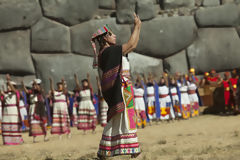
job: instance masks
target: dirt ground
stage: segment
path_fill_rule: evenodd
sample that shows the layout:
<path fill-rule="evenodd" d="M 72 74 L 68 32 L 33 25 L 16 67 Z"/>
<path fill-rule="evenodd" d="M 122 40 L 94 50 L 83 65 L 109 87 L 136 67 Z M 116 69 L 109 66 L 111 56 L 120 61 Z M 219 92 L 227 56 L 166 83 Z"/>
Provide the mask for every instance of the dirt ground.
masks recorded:
<path fill-rule="evenodd" d="M 138 134 L 141 147 L 142 153 L 136 160 L 240 160 L 240 116 L 221 116 L 205 115 L 199 117 L 193 118 L 189 120 L 185 120 L 169 122 L 161 122 L 148 127 L 144 129 L 139 129 Z M 46 142 L 43 142 L 43 137 L 38 137 L 38 143 L 32 143 L 32 138 L 28 137 L 28 133 L 24 133 L 23 136 L 25 143 L 19 146 L 6 146 L 0 145 L 0 160 L 7 160 L 17 159 L 24 160 L 37 160 L 41 159 L 46 160 L 60 160 L 67 159 L 88 160 L 92 160 L 96 159 L 96 154 L 103 129 L 98 125 L 95 135 L 90 132 L 86 135 L 74 128 L 71 129 L 73 138 L 69 139 L 65 135 L 61 141 L 57 136 L 49 135 L 50 141 Z M 111 160 L 126 159 L 130 159 L 130 156 L 119 157 L 109 158 Z"/>

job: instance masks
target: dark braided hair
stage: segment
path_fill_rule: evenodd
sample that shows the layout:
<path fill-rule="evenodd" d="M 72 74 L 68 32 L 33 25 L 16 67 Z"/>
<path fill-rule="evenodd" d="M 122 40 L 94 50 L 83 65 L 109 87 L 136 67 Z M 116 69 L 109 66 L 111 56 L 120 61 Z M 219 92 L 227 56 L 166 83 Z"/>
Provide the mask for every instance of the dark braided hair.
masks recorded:
<path fill-rule="evenodd" d="M 105 33 L 97 37 L 96 38 L 99 44 L 100 48 L 101 51 L 103 48 L 106 44 L 107 43 L 104 38 L 108 33 Z"/>

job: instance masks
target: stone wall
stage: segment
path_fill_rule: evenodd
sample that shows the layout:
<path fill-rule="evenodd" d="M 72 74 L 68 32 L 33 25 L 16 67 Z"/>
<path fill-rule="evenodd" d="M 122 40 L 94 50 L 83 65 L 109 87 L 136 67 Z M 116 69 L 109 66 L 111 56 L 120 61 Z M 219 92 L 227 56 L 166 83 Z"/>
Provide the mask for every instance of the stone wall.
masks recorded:
<path fill-rule="evenodd" d="M 213 68 L 220 72 L 238 67 L 240 67 L 240 41 L 239 37 L 240 29 L 239 25 L 240 17 L 240 11 L 239 0 L 0 0 L 0 83 L 3 83 L 4 74 L 9 73 L 19 82 L 22 78 L 27 84 L 32 78 L 37 77 L 42 78 L 45 90 L 49 88 L 48 78 L 52 77 L 56 83 L 62 76 L 68 81 L 68 85 L 71 90 L 74 86 L 73 74 L 77 73 L 80 79 L 85 78 L 87 72 L 91 72 L 92 83 L 96 84 L 95 79 L 97 72 L 92 69 L 92 58 L 93 54 L 90 42 L 91 34 L 103 24 L 109 24 L 118 38 L 118 45 L 127 41 L 131 33 L 133 24 L 133 10 L 137 13 L 143 21 L 139 44 L 135 52 L 129 55 L 133 74 L 147 72 L 151 71 L 158 75 L 165 71 L 172 73 L 179 71 L 186 73 L 191 66 L 195 68 L 198 75 Z"/>

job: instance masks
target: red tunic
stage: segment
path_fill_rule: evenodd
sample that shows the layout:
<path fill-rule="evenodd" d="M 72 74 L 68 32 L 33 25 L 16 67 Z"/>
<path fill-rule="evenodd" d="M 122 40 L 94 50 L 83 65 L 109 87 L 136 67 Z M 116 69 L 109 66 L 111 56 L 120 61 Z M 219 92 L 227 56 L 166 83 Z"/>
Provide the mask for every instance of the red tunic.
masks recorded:
<path fill-rule="evenodd" d="M 223 80 L 224 93 L 225 105 L 226 106 L 228 106 L 230 103 L 230 91 L 229 80 Z"/>
<path fill-rule="evenodd" d="M 218 77 L 208 77 L 207 80 L 211 82 L 217 82 L 218 81 Z"/>
<path fill-rule="evenodd" d="M 237 91 L 237 87 L 238 79 L 236 78 L 231 78 L 229 79 L 232 85 L 233 89 L 233 91 L 237 92 L 235 91 Z"/>

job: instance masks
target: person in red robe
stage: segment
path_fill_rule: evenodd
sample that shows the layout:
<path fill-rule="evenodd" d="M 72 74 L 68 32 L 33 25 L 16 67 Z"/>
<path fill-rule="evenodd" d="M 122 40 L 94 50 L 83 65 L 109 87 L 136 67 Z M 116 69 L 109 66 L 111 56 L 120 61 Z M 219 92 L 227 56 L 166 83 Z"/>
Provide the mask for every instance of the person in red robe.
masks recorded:
<path fill-rule="evenodd" d="M 220 74 L 219 76 L 213 68 L 210 72 L 210 76 L 208 76 L 207 80 L 210 85 L 217 85 L 220 80 Z"/>
<path fill-rule="evenodd" d="M 231 97 L 230 101 L 231 99 L 231 104 L 232 110 L 235 110 L 235 112 L 238 111 L 238 100 L 237 96 L 238 82 L 238 78 L 236 70 L 233 70 L 232 72 L 232 76 L 229 80 L 231 85 L 230 84 L 231 89 L 230 87 L 231 91 Z"/>
<path fill-rule="evenodd" d="M 230 90 L 229 79 L 230 73 L 229 72 L 225 72 L 224 75 L 224 80 L 223 78 L 222 82 L 224 89 L 224 94 L 225 106 L 225 110 L 227 113 L 228 108 L 229 110 L 230 100 Z"/>

